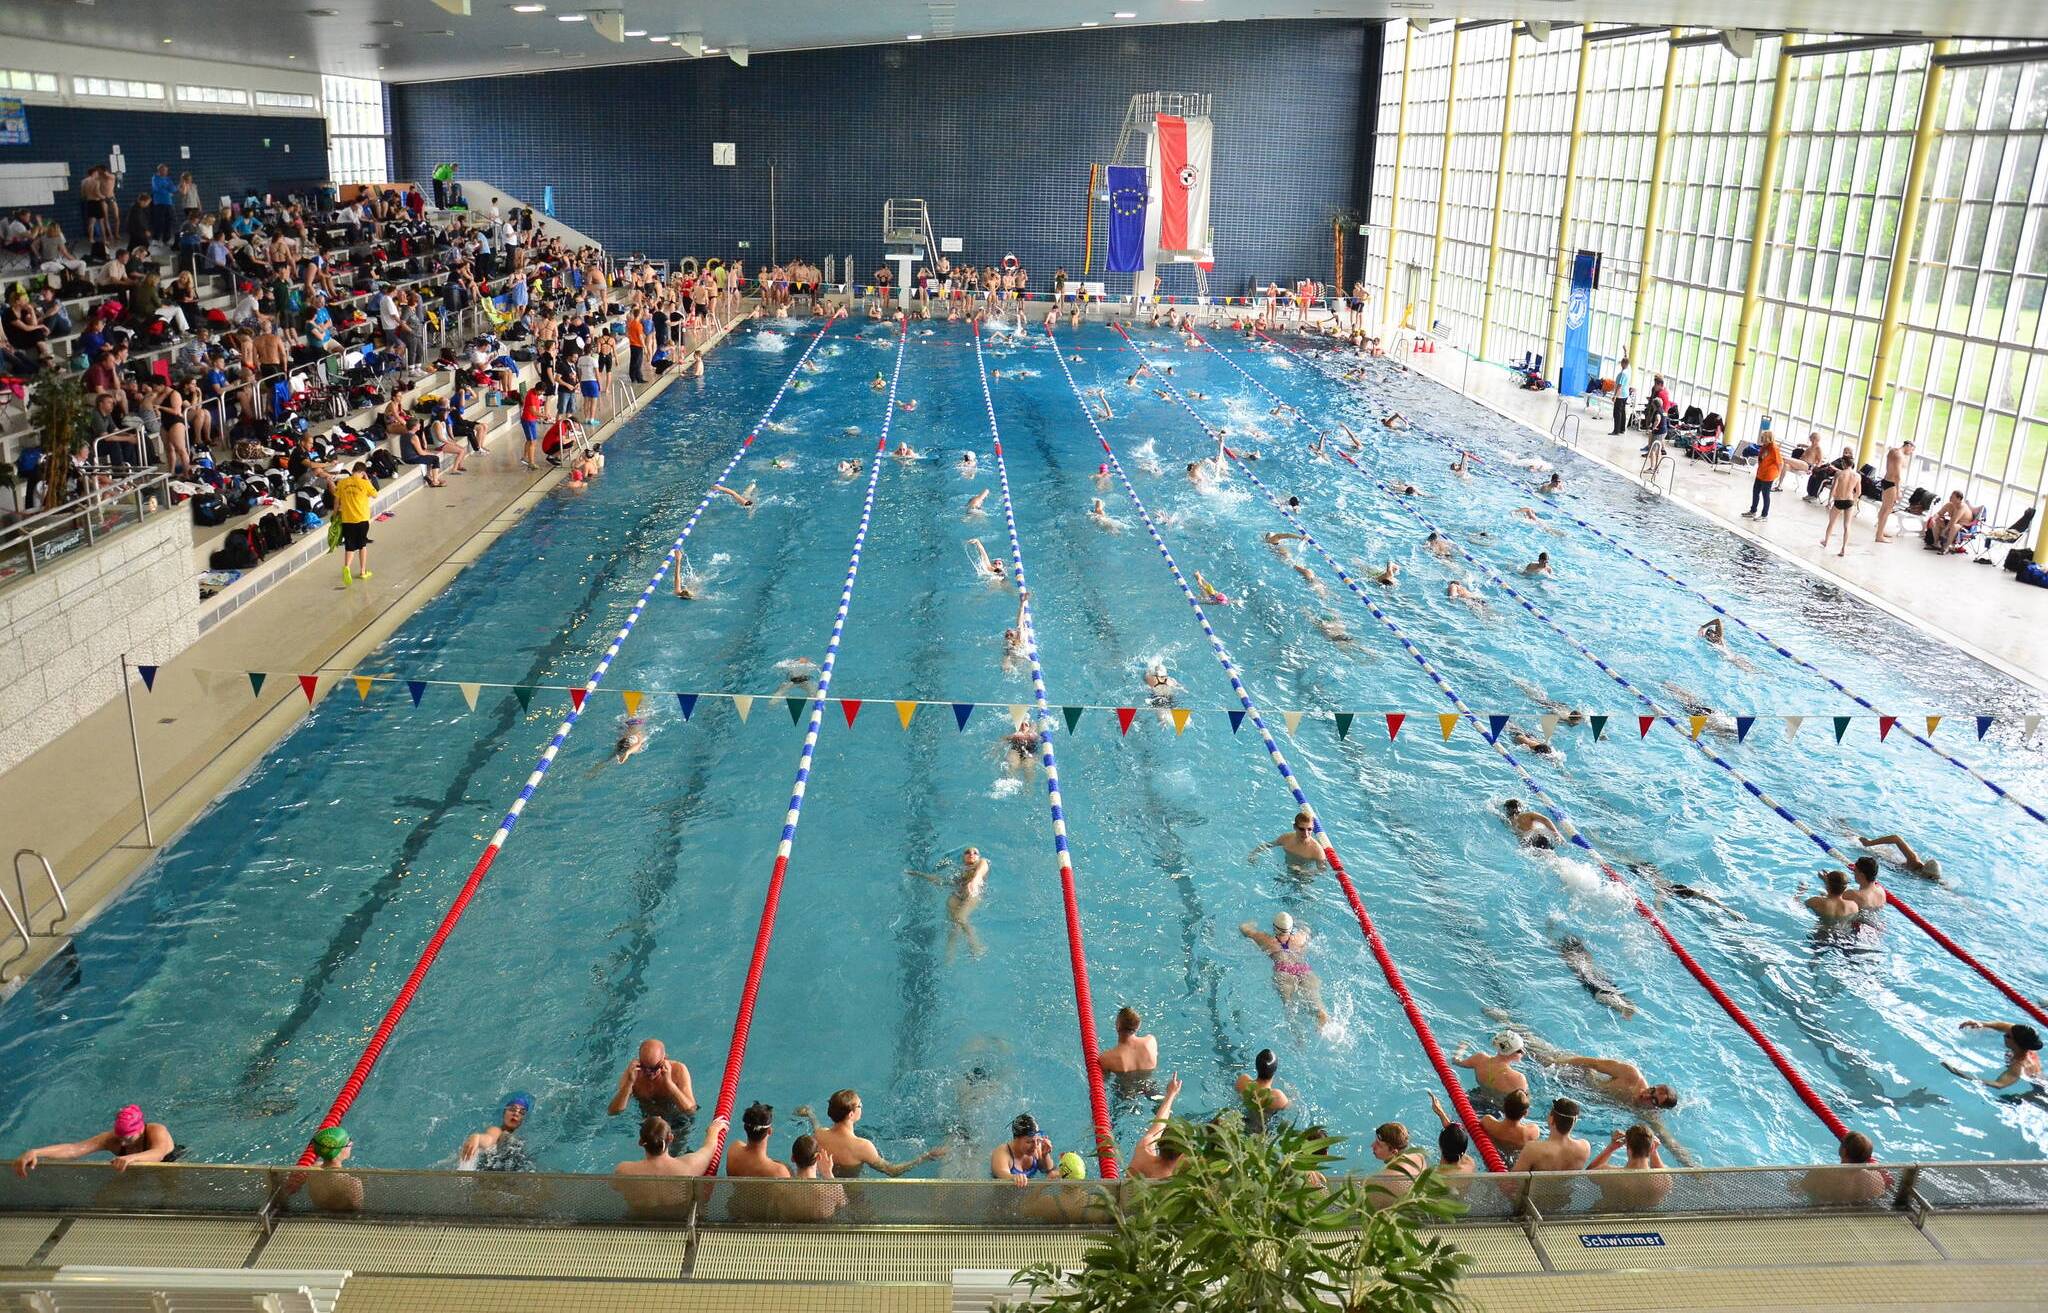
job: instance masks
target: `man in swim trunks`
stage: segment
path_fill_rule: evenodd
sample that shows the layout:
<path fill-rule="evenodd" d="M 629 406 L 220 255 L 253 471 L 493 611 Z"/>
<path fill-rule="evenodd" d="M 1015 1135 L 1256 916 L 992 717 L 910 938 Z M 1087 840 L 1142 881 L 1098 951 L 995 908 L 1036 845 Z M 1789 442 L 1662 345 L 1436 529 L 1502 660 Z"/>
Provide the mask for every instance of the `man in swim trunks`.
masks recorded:
<path fill-rule="evenodd" d="M 1859 843 L 1868 848 L 1891 847 L 1897 849 L 1901 859 L 1899 864 L 1909 873 L 1936 882 L 1942 881 L 1942 868 L 1938 859 L 1917 853 L 1904 838 L 1897 834 L 1888 834 L 1869 838 L 1859 836 Z"/>
<path fill-rule="evenodd" d="M 41 1160 L 68 1161 L 103 1152 L 113 1155 L 113 1165 L 117 1171 L 124 1171 L 132 1165 L 175 1161 L 180 1152 L 167 1128 L 161 1123 L 147 1122 L 139 1106 L 131 1104 L 120 1109 L 115 1116 L 112 1128 L 77 1142 L 44 1146 L 24 1151 L 14 1163 L 15 1175 L 25 1179 Z"/>
<path fill-rule="evenodd" d="M 1547 816 L 1524 808 L 1520 800 L 1511 798 L 1503 802 L 1502 811 L 1507 824 L 1523 841 L 1533 847 L 1549 849 L 1562 843 L 1563 837 L 1555 823 Z"/>
<path fill-rule="evenodd" d="M 465 1169 L 494 1170 L 507 1170 L 517 1165 L 524 1156 L 516 1135 L 533 1106 L 533 1096 L 524 1092 L 515 1092 L 507 1097 L 499 1125 L 467 1136 L 458 1155 L 458 1166 Z"/>
<path fill-rule="evenodd" d="M 1275 1086 L 1278 1063 L 1277 1055 L 1270 1049 L 1262 1049 L 1255 1055 L 1253 1075 L 1240 1074 L 1235 1081 L 1236 1092 L 1245 1105 L 1248 1129 L 1262 1133 L 1269 1115 L 1287 1110 L 1292 1098 Z"/>
<path fill-rule="evenodd" d="M 941 1157 L 947 1150 L 942 1144 L 902 1163 L 893 1163 L 882 1156 L 873 1141 L 859 1135 L 855 1129 L 863 1114 L 863 1103 L 857 1090 L 841 1089 L 830 1096 L 827 1107 L 829 1126 L 820 1126 L 809 1105 L 799 1106 L 794 1113 L 812 1124 L 812 1137 L 820 1150 L 830 1154 L 833 1175 L 844 1180 L 858 1177 L 864 1168 L 871 1167 L 892 1179 L 900 1177 L 923 1163 Z"/>
<path fill-rule="evenodd" d="M 644 721 L 636 717 L 627 720 L 622 727 L 614 751 L 614 762 L 621 764 L 646 747 L 648 738 Z"/>
<path fill-rule="evenodd" d="M 1590 1144 L 1572 1133 L 1581 1111 L 1580 1104 L 1569 1098 L 1558 1098 L 1553 1104 L 1547 1118 L 1549 1137 L 1529 1143 L 1516 1158 L 1515 1166 L 1518 1171 L 1578 1171 L 1585 1167 L 1591 1155 Z"/>
<path fill-rule="evenodd" d="M 1531 1107 L 1531 1099 L 1526 1089 L 1508 1092 L 1500 1101 L 1500 1113 L 1497 1117 L 1481 1109 L 1480 1128 L 1509 1162 L 1513 1163 L 1521 1151 L 1540 1137 L 1541 1128 L 1527 1120 Z"/>
<path fill-rule="evenodd" d="M 1158 1042 L 1156 1036 L 1141 1034 L 1142 1017 L 1135 1008 L 1125 1005 L 1118 1010 L 1115 1019 L 1117 1044 L 1100 1052 L 1097 1059 L 1099 1068 L 1106 1074 L 1136 1074 L 1154 1071 L 1158 1064 Z"/>
<path fill-rule="evenodd" d="M 975 933 L 970 918 L 984 894 L 991 866 L 976 846 L 970 845 L 963 850 L 958 870 L 950 873 L 906 870 L 906 874 L 926 881 L 942 889 L 950 888 L 947 905 L 950 922 L 947 950 L 948 962 L 955 955 L 959 941 L 964 938 L 972 955 L 979 958 L 985 950 Z"/>
<path fill-rule="evenodd" d="M 2000 1032 L 2004 1040 L 2005 1065 L 1995 1077 L 1980 1078 L 1955 1064 L 1943 1063 L 1949 1070 L 1968 1079 L 1982 1079 L 1984 1084 L 1994 1089 L 2006 1089 L 2022 1081 L 2029 1082 L 2033 1094 L 2042 1094 L 2042 1040 L 2037 1030 L 2029 1024 L 1991 1021 L 1964 1020 L 1961 1024 L 1963 1030 L 1990 1030 Z"/>
<path fill-rule="evenodd" d="M 1521 572 L 1527 576 L 1551 576 L 1553 572 L 1547 551 L 1539 551 L 1536 559 L 1522 567 Z"/>
<path fill-rule="evenodd" d="M 1284 1004 L 1305 1003 L 1312 1013 L 1319 1028 L 1327 1026 L 1329 1018 L 1321 997 L 1321 981 L 1305 960 L 1310 933 L 1307 927 L 1296 925 L 1288 913 L 1282 912 L 1275 915 L 1272 934 L 1267 934 L 1248 921 L 1241 924 L 1241 933 L 1258 945 L 1271 958 L 1273 983 Z"/>
<path fill-rule="evenodd" d="M 1255 864 L 1263 853 L 1274 848 L 1278 848 L 1295 862 L 1321 865 L 1326 859 L 1323 847 L 1314 834 L 1314 819 L 1308 811 L 1297 812 L 1290 831 L 1255 847 L 1248 855 L 1248 862 Z"/>
<path fill-rule="evenodd" d="M 768 1151 L 774 1124 L 772 1106 L 757 1101 L 749 1106 L 742 1115 L 743 1143 L 729 1146 L 725 1158 L 725 1174 L 729 1177 L 746 1177 L 784 1179 L 790 1176 L 790 1169 Z"/>
<path fill-rule="evenodd" d="M 364 1200 L 364 1184 L 362 1179 L 342 1172 L 338 1169 L 352 1155 L 352 1140 L 346 1129 L 338 1125 L 319 1129 L 312 1138 L 312 1147 L 319 1168 L 304 1180 L 307 1198 L 316 1208 L 332 1212 L 355 1212 L 362 1208 Z"/>
<path fill-rule="evenodd" d="M 1865 912 L 1874 911 L 1887 905 L 1889 899 L 1886 891 L 1879 882 L 1879 865 L 1876 859 L 1866 854 L 1855 861 L 1851 870 L 1855 880 L 1854 886 L 1847 894 Z"/>
<path fill-rule="evenodd" d="M 1467 1052 L 1469 1046 L 1461 1044 L 1453 1059 L 1453 1064 L 1473 1070 L 1482 1093 L 1502 1098 L 1516 1092 L 1526 1093 L 1528 1086 L 1527 1077 L 1514 1066 L 1524 1055 L 1526 1047 L 1522 1036 L 1515 1030 L 1504 1030 L 1495 1037 L 1493 1053 Z"/>
<path fill-rule="evenodd" d="M 669 1059 L 662 1041 L 649 1038 L 640 1045 L 637 1059 L 629 1064 L 621 1076 L 616 1093 L 608 1108 L 608 1116 L 624 1111 L 630 1101 L 637 1103 L 643 1117 L 664 1119 L 670 1126 L 673 1140 L 678 1143 L 688 1134 L 698 1108 L 687 1067 L 681 1061 Z"/>
<path fill-rule="evenodd" d="M 1843 464 L 1833 476 L 1830 494 L 1831 500 L 1823 538 L 1820 545 L 1825 551 L 1839 522 L 1843 540 L 1837 556 L 1846 556 L 1851 518 L 1861 491 L 1861 473 L 1854 467 L 1853 459 Z"/>
<path fill-rule="evenodd" d="M 1863 909 L 1857 900 L 1848 895 L 1848 874 L 1838 869 L 1820 872 L 1824 887 L 1823 893 L 1803 899 L 1803 905 L 1815 914 L 1823 924 L 1843 922 L 1854 919 Z"/>
<path fill-rule="evenodd" d="M 1599 1002 L 1629 1019 L 1635 1015 L 1636 1007 L 1596 963 L 1589 947 L 1577 935 L 1566 935 L 1557 944 L 1559 954 L 1585 989 Z"/>
<path fill-rule="evenodd" d="M 1454 555 L 1454 550 L 1450 544 L 1439 532 L 1432 530 L 1425 540 L 1425 547 L 1433 554 L 1443 559 L 1452 559 Z"/>
<path fill-rule="evenodd" d="M 1049 1177 L 1057 1157 L 1049 1138 L 1040 1134 L 1035 1118 L 1026 1112 L 1013 1119 L 1011 1126 L 1011 1138 L 992 1152 L 990 1163 L 991 1177 L 1000 1180 L 1008 1180 L 1019 1186 L 1027 1185 L 1033 1177 Z"/>
<path fill-rule="evenodd" d="M 1539 1041 L 1532 1041 L 1529 1049 L 1539 1061 L 1554 1067 L 1566 1067 L 1585 1072 L 1599 1079 L 1590 1086 L 1592 1092 L 1608 1100 L 1629 1108 L 1645 1110 L 1670 1110 L 1678 1105 L 1679 1099 L 1675 1089 L 1668 1084 L 1651 1084 L 1636 1065 L 1622 1060 L 1567 1054 L 1551 1048 Z"/>
<path fill-rule="evenodd" d="M 1176 1074 L 1170 1078 L 1152 1119 L 1132 1150 L 1128 1164 L 1129 1175 L 1139 1179 L 1156 1180 L 1173 1175 L 1182 1161 L 1182 1150 L 1177 1142 L 1165 1141 L 1163 1137 L 1171 1119 L 1173 1106 L 1183 1085 Z"/>

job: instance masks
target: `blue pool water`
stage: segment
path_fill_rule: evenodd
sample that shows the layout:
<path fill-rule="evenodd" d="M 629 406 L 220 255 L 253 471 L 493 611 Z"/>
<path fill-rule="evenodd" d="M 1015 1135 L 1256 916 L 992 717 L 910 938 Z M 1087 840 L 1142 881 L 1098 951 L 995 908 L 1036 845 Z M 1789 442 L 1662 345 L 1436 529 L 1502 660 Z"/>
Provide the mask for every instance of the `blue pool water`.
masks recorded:
<path fill-rule="evenodd" d="M 367 1166 L 443 1165 L 514 1087 L 539 1097 L 526 1139 L 544 1167 L 595 1171 L 634 1153 L 630 1119 L 604 1109 L 636 1042 L 656 1035 L 689 1064 L 707 1108 L 717 1088 L 802 735 L 778 700 L 781 661 L 822 658 L 867 480 L 836 475 L 839 458 L 871 459 L 898 342 L 885 326 L 838 325 L 735 473 L 761 486 L 752 512 L 718 498 L 690 542 L 703 599 L 654 598 L 347 1118 Z M 855 1085 L 885 1154 L 952 1140 L 942 1171 L 976 1175 L 1013 1114 L 1031 1109 L 1061 1149 L 1082 1146 L 1089 1121 L 1043 781 L 1003 772 L 1000 715 L 925 707 L 904 731 L 891 700 L 1029 702 L 1029 674 L 1001 662 L 1017 595 L 974 579 L 966 540 L 1007 556 L 999 490 L 978 519 L 964 505 L 995 473 L 972 338 L 942 326 L 907 345 L 894 432 L 931 458 L 884 468 L 832 692 L 868 701 L 855 726 L 827 713 L 739 1090 L 782 1111 Z M 414 711 L 396 684 L 327 700 L 78 939 L 75 956 L 0 1006 L 0 1150 L 75 1136 L 137 1099 L 205 1159 L 277 1162 L 301 1148 L 561 716 L 567 698 L 486 689 L 473 712 L 443 686 Z M 1057 741 L 1100 1030 L 1124 1001 L 1142 1009 L 1193 1114 L 1220 1106 L 1258 1048 L 1275 1047 L 1301 1117 L 1353 1135 L 1391 1118 L 1432 1134 L 1431 1073 L 1334 883 L 1246 853 L 1287 828 L 1294 806 L 1249 726 L 1231 735 L 1232 689 L 1122 490 L 1093 478 L 1102 453 L 1043 338 L 997 335 L 987 355 L 1053 703 L 1133 705 L 1146 664 L 1167 661 L 1195 712 L 1184 735 L 1144 709 L 1126 737 L 1103 710 Z M 1110 329 L 1062 333 L 1076 384 L 1105 390 L 1117 416 L 1103 424 L 1179 560 L 1241 601 L 1207 613 L 1278 733 L 1281 710 L 1363 712 L 1347 739 L 1313 715 L 1281 744 L 1444 1043 L 1488 1040 L 1505 1010 L 1563 1048 L 1630 1059 L 1686 1096 L 1668 1126 L 1703 1163 L 1802 1161 L 1831 1156 L 1830 1136 L 1616 892 L 1583 862 L 1518 850 L 1496 817 L 1500 800 L 1525 791 L 1470 728 L 1440 741 L 1441 694 L 1315 557 L 1323 600 L 1260 537 L 1287 526 L 1244 479 L 1201 493 L 1180 472 L 1209 446 L 1185 411 L 1126 380 L 1136 361 Z M 1416 523 L 1349 467 L 1311 462 L 1295 429 L 1227 361 L 1142 333 L 1207 419 L 1264 455 L 1257 467 L 1341 561 L 1402 562 L 1403 582 L 1375 598 L 1474 708 L 1536 720 L 1529 689 L 1615 717 L 1606 743 L 1561 730 L 1565 761 L 1533 768 L 1602 852 L 1715 894 L 1727 907 L 1662 901 L 1669 927 L 1845 1118 L 1894 1159 L 2035 1157 L 2048 1147 L 2048 1110 L 2000 1100 L 1941 1064 L 1991 1071 L 1997 1048 L 1956 1023 L 2016 1015 L 1989 986 L 1895 916 L 1843 943 L 1817 940 L 1797 897 L 1820 863 L 1811 845 L 1666 729 L 1636 743 L 1633 699 L 1505 598 L 1478 615 L 1442 596 L 1447 577 L 1483 581 L 1426 553 Z M 798 358 L 808 333 L 756 326 L 713 355 L 702 383 L 679 382 L 614 440 L 605 478 L 547 499 L 389 641 L 369 666 L 405 678 L 577 685 L 615 634 L 675 532 Z M 1821 717 L 1860 710 L 1818 678 L 1733 631 L 1746 671 L 1694 638 L 1703 606 L 1533 499 L 1512 459 L 1560 453 L 1491 413 L 1382 361 L 1351 387 L 1302 360 L 1219 339 L 1235 363 L 1317 419 L 1363 432 L 1369 469 L 1421 487 L 1425 512 L 1505 571 L 1547 549 L 1558 573 L 1529 589 L 1558 623 L 1668 705 L 1666 681 L 1716 708 Z M 1700 587 L 1885 709 L 1951 715 L 1942 742 L 2028 799 L 2048 793 L 2048 762 L 2004 728 L 1972 743 L 1967 716 L 2032 710 L 2022 687 L 1799 570 L 1569 457 L 1564 505 Z M 1817 829 L 1902 830 L 1951 868 L 1952 889 L 1894 877 L 1924 914 L 2039 996 L 2041 826 L 1898 733 L 1880 747 L 1866 719 L 1839 748 L 1821 718 L 1792 743 L 1770 719 L 1730 759 Z M 1328 1036 L 1282 1010 L 1264 960 L 1236 929 L 1285 909 L 1307 926 L 1335 1020 Z M 994 862 L 976 927 L 986 952 L 949 951 L 944 894 L 904 871 L 936 868 L 971 842 Z M 650 748 L 623 766 L 609 762 L 625 689 L 764 694 L 747 723 L 714 698 L 685 723 L 673 698 L 649 695 Z M 1626 1019 L 1582 990 L 1556 949 L 1575 934 L 1639 1008 Z M 1457 481 L 1443 446 L 1375 423 L 1388 408 L 1482 453 L 1481 475 Z M 1126 1147 L 1151 1108 L 1137 1091 L 1111 1091 Z M 1585 1124 L 1595 1138 L 1628 1119 L 1595 1102 Z M 1358 641 L 1333 645 L 1314 618 L 1339 617 Z M 1410 712 L 1409 729 L 1388 743 L 1380 712 Z M 1567 1088 L 1533 1071 L 1539 1101 Z M 1099 495 L 1121 532 L 1088 517 Z"/>

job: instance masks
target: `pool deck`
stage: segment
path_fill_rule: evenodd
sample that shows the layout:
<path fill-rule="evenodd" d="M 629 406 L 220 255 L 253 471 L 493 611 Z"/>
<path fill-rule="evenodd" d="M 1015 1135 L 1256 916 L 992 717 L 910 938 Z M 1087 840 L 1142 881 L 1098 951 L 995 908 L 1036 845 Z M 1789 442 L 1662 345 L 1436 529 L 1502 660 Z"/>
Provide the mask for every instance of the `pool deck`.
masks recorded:
<path fill-rule="evenodd" d="M 1803 478 L 1788 475 L 1767 521 L 1746 520 L 1753 477 L 1748 469 L 1710 469 L 1701 462 L 1679 458 L 1671 497 L 1719 527 L 1799 565 L 1987 662 L 2030 687 L 2048 704 L 2048 590 L 2021 586 L 2000 567 L 1976 565 L 1967 557 L 1939 556 L 1923 548 L 1916 533 L 1901 531 L 1893 542 L 1874 543 L 1875 507 L 1859 500 L 1846 556 L 1839 554 L 1839 540 L 1824 552 L 1819 545 L 1827 509 L 1802 501 Z M 1415 370 L 1528 427 L 1549 441 L 1562 399 L 1553 391 L 1531 392 L 1518 386 L 1511 372 L 1442 348 L 1404 360 Z M 1611 404 L 1563 400 L 1563 413 L 1579 415 L 1577 451 L 1639 484 L 1641 432 L 1612 436 Z M 1933 712 L 1963 714 L 1971 708 L 1928 708 Z M 1991 559 L 2002 562 L 2005 547 L 1998 546 Z"/>

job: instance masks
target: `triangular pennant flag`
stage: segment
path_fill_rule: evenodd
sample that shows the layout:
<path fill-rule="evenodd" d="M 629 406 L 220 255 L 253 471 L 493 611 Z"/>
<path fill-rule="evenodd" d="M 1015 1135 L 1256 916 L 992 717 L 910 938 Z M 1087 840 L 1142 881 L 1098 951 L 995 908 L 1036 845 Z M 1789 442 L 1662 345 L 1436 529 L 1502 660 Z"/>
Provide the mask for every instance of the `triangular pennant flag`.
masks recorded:
<path fill-rule="evenodd" d="M 1177 736 L 1183 733 L 1189 720 L 1190 714 L 1189 710 L 1185 708 L 1175 708 L 1169 713 Z"/>
<path fill-rule="evenodd" d="M 359 695 L 359 701 L 365 701 L 375 678 L 357 675 L 352 678 Z"/>
<path fill-rule="evenodd" d="M 310 705 L 315 697 L 318 681 L 318 674 L 311 675 L 298 675 L 298 681 Z"/>
<path fill-rule="evenodd" d="M 863 703 L 861 699 L 841 699 L 841 705 L 848 728 L 852 727 Z"/>
<path fill-rule="evenodd" d="M 1337 733 L 1340 739 L 1348 738 L 1348 733 L 1354 719 L 1354 713 L 1346 712 L 1336 712 L 1334 717 Z"/>
<path fill-rule="evenodd" d="M 1063 706 L 1062 711 L 1068 732 L 1073 733 L 1085 709 L 1081 706 Z"/>
<path fill-rule="evenodd" d="M 588 691 L 586 687 L 579 686 L 568 689 L 573 711 L 579 714 L 583 707 Z"/>
<path fill-rule="evenodd" d="M 1227 712 L 1230 721 L 1232 734 L 1236 734 L 1240 728 L 1246 713 L 1241 710 L 1232 710 Z"/>
<path fill-rule="evenodd" d="M 1135 715 L 1135 708 L 1129 707 L 1119 707 L 1115 712 L 1121 733 L 1127 735 Z"/>
<path fill-rule="evenodd" d="M 1639 738 L 1646 738 L 1648 732 L 1655 722 L 1655 716 L 1642 715 L 1637 717 L 1639 726 Z"/>
<path fill-rule="evenodd" d="M 621 693 L 627 716 L 631 718 L 637 716 L 637 711 L 644 698 L 644 692 L 637 690 L 626 690 Z"/>
<path fill-rule="evenodd" d="M 1931 737 L 1936 731 L 1944 717 L 1940 715 L 1930 715 L 1926 717 L 1926 734 Z"/>
<path fill-rule="evenodd" d="M 752 695 L 733 695 L 733 700 L 736 712 L 743 723 L 747 720 L 755 699 Z"/>
<path fill-rule="evenodd" d="M 680 713 L 686 721 L 690 720 L 698 702 L 698 695 L 693 693 L 677 693 Z"/>
<path fill-rule="evenodd" d="M 1838 744 L 1842 741 L 1853 718 L 1849 716 L 1834 716 L 1832 720 L 1835 740 Z"/>
<path fill-rule="evenodd" d="M 907 730 L 915 713 L 918 704 L 914 701 L 898 700 L 894 704 L 902 728 Z"/>
<path fill-rule="evenodd" d="M 260 696 L 263 685 L 267 677 L 267 673 L 252 671 L 248 675 L 253 695 Z M 1980 717 L 1980 721 L 1989 719 Z M 1980 739 L 1983 733 L 1980 728 Z"/>
<path fill-rule="evenodd" d="M 1880 716 L 1879 721 L 1880 739 L 1881 743 L 1887 738 L 1890 731 L 1897 724 L 1898 716 Z"/>
<path fill-rule="evenodd" d="M 2039 714 L 2030 714 L 2023 718 L 2024 729 L 2022 738 L 2029 741 L 2036 733 L 2043 717 Z"/>
<path fill-rule="evenodd" d="M 412 703 L 416 708 L 420 705 L 426 686 L 425 681 L 407 681 L 407 687 Z"/>
<path fill-rule="evenodd" d="M 1488 730 L 1487 737 L 1489 741 L 1496 741 L 1509 720 L 1509 716 L 1501 714 L 1489 714 L 1488 719 Z"/>
<path fill-rule="evenodd" d="M 1291 737 L 1295 734 L 1300 720 L 1302 719 L 1303 713 L 1298 711 L 1283 711 L 1282 715 L 1285 726 L 1286 733 Z"/>
<path fill-rule="evenodd" d="M 1406 718 L 1406 713 L 1386 713 L 1385 717 L 1390 741 L 1396 740 Z"/>
<path fill-rule="evenodd" d="M 1738 739 L 1738 743 L 1744 742 L 1757 720 L 1756 716 L 1736 716 L 1736 724 Z"/>
<path fill-rule="evenodd" d="M 800 697 L 785 697 L 784 700 L 788 708 L 793 725 L 800 723 L 805 705 L 807 700 Z"/>
<path fill-rule="evenodd" d="M 1540 724 L 1542 737 L 1547 740 L 1554 735 L 1560 719 L 1559 715 L 1551 712 L 1540 717 Z"/>
<path fill-rule="evenodd" d="M 154 679 L 159 668 L 155 665 L 137 665 L 136 668 L 147 690 L 153 692 Z"/>
<path fill-rule="evenodd" d="M 1996 719 L 1992 716 L 1980 715 L 1975 717 L 1976 736 L 1978 741 L 1982 741 Z"/>
<path fill-rule="evenodd" d="M 1014 725 L 1025 719 L 1027 708 L 1021 704 L 1012 704 L 1008 707 L 1009 723 Z"/>
<path fill-rule="evenodd" d="M 1438 717 L 1443 740 L 1447 741 L 1451 736 L 1459 718 L 1456 713 L 1438 713 Z"/>
<path fill-rule="evenodd" d="M 1788 741 L 1795 739 L 1806 717 L 1797 715 L 1788 715 L 1784 717 L 1786 724 L 1786 736 Z"/>
<path fill-rule="evenodd" d="M 469 710 L 474 710 L 482 684 L 470 682 L 460 682 L 458 686 Z"/>
<path fill-rule="evenodd" d="M 963 732 L 977 704 L 970 703 L 952 703 L 952 708 L 956 718 L 956 729 Z"/>
<path fill-rule="evenodd" d="M 1606 715 L 1596 714 L 1589 716 L 1589 721 L 1595 743 L 1600 742 L 1610 718 Z"/>
<path fill-rule="evenodd" d="M 1709 721 L 1708 715 L 1693 714 L 1688 717 L 1691 738 L 1697 741 Z"/>
<path fill-rule="evenodd" d="M 533 686 L 514 686 L 513 691 L 522 711 L 529 711 L 534 691 Z"/>

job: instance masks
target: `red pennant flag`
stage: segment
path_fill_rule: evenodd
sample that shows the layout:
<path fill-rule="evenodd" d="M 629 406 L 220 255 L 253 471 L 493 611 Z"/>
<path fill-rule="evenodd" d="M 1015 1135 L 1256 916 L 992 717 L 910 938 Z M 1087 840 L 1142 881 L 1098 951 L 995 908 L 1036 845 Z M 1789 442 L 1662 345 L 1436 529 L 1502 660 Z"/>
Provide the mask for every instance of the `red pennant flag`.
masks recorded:
<path fill-rule="evenodd" d="M 298 680 L 310 706 L 315 696 L 318 679 L 318 675 L 299 675 Z"/>
<path fill-rule="evenodd" d="M 862 705 L 862 699 L 843 699 L 841 703 L 846 722 L 849 728 L 853 726 L 857 715 Z"/>
<path fill-rule="evenodd" d="M 1389 734 L 1390 741 L 1397 739 L 1401 728 L 1406 718 L 1405 713 L 1386 713 L 1385 718 Z"/>
<path fill-rule="evenodd" d="M 573 709 L 580 713 L 588 690 L 582 687 L 573 687 L 569 691 Z"/>
<path fill-rule="evenodd" d="M 1639 728 L 1639 737 L 1646 737 L 1649 730 L 1655 722 L 1655 716 L 1638 716 Z"/>
<path fill-rule="evenodd" d="M 1898 719 L 1896 716 L 1880 716 L 1879 720 L 1880 738 L 1881 742 L 1885 740 L 1889 733 L 1896 724 Z"/>
<path fill-rule="evenodd" d="M 1129 729 L 1133 721 L 1135 713 L 1135 708 L 1127 707 L 1116 708 L 1116 716 L 1122 733 L 1127 735 Z"/>

